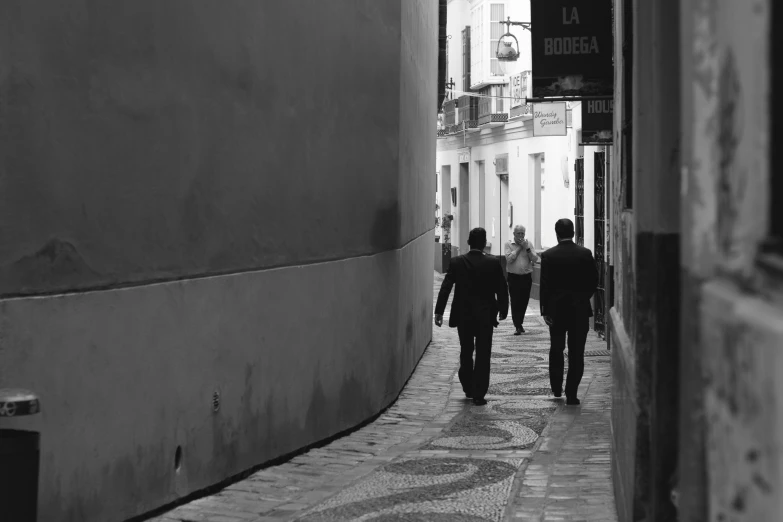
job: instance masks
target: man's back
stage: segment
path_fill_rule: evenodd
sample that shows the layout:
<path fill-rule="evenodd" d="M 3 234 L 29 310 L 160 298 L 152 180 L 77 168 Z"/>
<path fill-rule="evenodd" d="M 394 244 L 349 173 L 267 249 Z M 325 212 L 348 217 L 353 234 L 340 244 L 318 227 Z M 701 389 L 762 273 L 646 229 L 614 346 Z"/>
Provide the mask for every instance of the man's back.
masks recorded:
<path fill-rule="evenodd" d="M 574 311 L 587 316 L 592 316 L 592 310 L 589 301 L 597 287 L 598 277 L 596 266 L 590 250 L 577 245 L 569 240 L 565 240 L 542 254 L 541 275 L 541 302 L 542 316 L 555 316 Z"/>
<path fill-rule="evenodd" d="M 442 314 L 444 310 L 452 285 L 457 284 L 449 322 L 449 326 L 457 326 L 460 322 L 472 320 L 495 323 L 495 318 L 498 312 L 507 313 L 508 307 L 507 287 L 500 262 L 496 257 L 487 255 L 482 252 L 474 250 L 453 259 L 439 294 L 435 314 Z"/>

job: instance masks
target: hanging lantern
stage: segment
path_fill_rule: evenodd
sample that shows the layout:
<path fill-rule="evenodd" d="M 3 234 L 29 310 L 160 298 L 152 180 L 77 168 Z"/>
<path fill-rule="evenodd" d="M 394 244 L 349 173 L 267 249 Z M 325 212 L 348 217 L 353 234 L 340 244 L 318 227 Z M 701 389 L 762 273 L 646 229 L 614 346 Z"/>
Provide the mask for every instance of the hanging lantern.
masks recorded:
<path fill-rule="evenodd" d="M 504 75 L 508 75 L 514 64 L 518 59 L 520 55 L 519 48 L 519 44 L 517 38 L 509 32 L 505 34 L 498 40 L 498 44 L 496 52 L 496 57 L 501 70 Z"/>
<path fill-rule="evenodd" d="M 517 61 L 519 57 L 519 46 L 517 38 L 512 33 L 506 33 L 499 39 L 496 54 L 497 59 L 501 61 L 512 62 Z"/>

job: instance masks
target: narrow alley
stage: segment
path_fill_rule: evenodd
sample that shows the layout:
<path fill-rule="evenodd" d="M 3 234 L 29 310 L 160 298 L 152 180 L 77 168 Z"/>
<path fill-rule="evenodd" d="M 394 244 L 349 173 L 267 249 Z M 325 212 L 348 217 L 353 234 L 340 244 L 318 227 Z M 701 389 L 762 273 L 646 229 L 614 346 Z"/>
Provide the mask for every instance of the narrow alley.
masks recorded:
<path fill-rule="evenodd" d="M 354 0 L 168 1 L 0 0 L 0 522 L 262 522 L 267 521 L 466 522 L 781 522 L 783 502 L 783 184 L 777 145 L 783 142 L 781 111 L 783 0 Z M 574 358 L 560 388 L 561 353 L 568 346 Z"/>
<path fill-rule="evenodd" d="M 487 406 L 475 406 L 464 397 L 456 375 L 460 350 L 456 329 L 434 328 L 432 341 L 396 402 L 371 423 L 322 447 L 307 452 L 279 465 L 266 468 L 214 495 L 187 503 L 149 522 L 223 522 L 393 520 L 460 522 L 499 521 L 582 521 L 611 522 L 617 520 L 610 476 L 610 425 L 611 380 L 609 359 L 604 342 L 592 331 L 586 348 L 585 373 L 581 386 L 582 406 L 568 407 L 550 394 L 547 370 L 548 331 L 539 312 L 539 301 L 531 301 L 525 318 L 526 334 L 516 338 L 510 318 L 500 324 L 493 341 L 491 380 Z M 444 275 L 436 273 L 434 289 L 436 295 Z"/>

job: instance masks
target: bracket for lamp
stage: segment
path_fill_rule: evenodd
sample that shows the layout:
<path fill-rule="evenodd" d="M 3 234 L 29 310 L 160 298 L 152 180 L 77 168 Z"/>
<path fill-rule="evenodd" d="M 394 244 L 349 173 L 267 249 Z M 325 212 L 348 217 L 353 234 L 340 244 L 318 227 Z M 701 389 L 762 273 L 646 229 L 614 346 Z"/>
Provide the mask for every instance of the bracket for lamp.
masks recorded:
<path fill-rule="evenodd" d="M 511 21 L 509 16 L 506 21 L 501 21 L 501 23 L 505 24 L 507 29 L 506 30 L 507 34 L 510 30 L 510 26 L 520 26 L 532 33 L 532 26 L 531 22 L 521 22 Z"/>

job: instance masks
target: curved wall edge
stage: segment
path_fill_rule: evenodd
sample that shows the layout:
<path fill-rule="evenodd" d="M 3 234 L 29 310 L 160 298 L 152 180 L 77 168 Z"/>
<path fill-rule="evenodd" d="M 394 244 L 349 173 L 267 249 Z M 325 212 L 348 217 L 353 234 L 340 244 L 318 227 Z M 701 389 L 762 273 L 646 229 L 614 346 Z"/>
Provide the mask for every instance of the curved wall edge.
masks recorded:
<path fill-rule="evenodd" d="M 91 293 L 0 301 L 0 384 L 34 390 L 41 397 L 42 411 L 38 416 L 3 421 L 2 427 L 41 430 L 39 505 L 40 520 L 112 522 L 145 513 L 253 467 L 353 427 L 376 414 L 395 399 L 432 337 L 432 230 L 401 249 L 343 261 Z M 179 446 L 182 457 L 179 470 L 175 470 L 175 452 Z"/>

